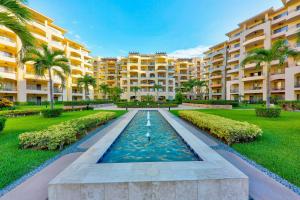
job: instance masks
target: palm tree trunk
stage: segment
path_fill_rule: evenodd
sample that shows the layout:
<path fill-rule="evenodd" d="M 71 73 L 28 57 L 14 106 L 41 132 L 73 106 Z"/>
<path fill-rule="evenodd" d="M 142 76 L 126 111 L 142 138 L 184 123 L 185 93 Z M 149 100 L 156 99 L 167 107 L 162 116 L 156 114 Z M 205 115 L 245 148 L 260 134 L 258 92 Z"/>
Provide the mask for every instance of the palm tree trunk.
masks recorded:
<path fill-rule="evenodd" d="M 54 105 L 53 92 L 53 86 L 52 79 L 51 68 L 48 69 L 49 77 L 49 81 L 50 87 L 49 85 L 50 89 L 50 107 L 52 111 L 54 109 Z"/>
<path fill-rule="evenodd" d="M 88 100 L 89 95 L 88 94 L 88 85 L 85 85 L 85 94 L 86 98 L 85 96 L 86 100 Z"/>
<path fill-rule="evenodd" d="M 266 72 L 267 73 L 266 76 L 266 91 L 267 89 L 266 94 L 266 107 L 269 108 L 270 108 L 271 91 L 270 86 L 270 63 L 269 63 L 265 66 L 267 67 Z"/>

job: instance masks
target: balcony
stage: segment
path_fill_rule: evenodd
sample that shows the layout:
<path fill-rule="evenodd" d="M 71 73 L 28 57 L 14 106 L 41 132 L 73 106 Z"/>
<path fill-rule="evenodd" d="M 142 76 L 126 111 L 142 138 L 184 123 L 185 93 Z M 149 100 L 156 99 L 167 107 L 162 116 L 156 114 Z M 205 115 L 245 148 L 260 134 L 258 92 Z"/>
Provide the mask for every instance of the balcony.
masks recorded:
<path fill-rule="evenodd" d="M 244 76 L 242 80 L 243 81 L 245 82 L 246 81 L 263 80 L 264 78 L 264 76 L 262 75 L 255 75 L 251 76 Z"/>
<path fill-rule="evenodd" d="M 76 48 L 72 47 L 69 46 L 69 49 L 70 51 L 78 54 L 81 55 L 81 50 Z"/>
<path fill-rule="evenodd" d="M 245 95 L 247 93 L 248 94 L 263 93 L 262 87 L 252 87 L 248 88 L 245 88 L 244 91 Z"/>
<path fill-rule="evenodd" d="M 32 33 L 32 34 L 36 39 L 40 40 L 45 43 L 48 43 L 48 41 L 46 37 L 46 36 L 41 35 L 36 33 Z"/>
<path fill-rule="evenodd" d="M 72 96 L 83 96 L 83 92 L 79 90 L 72 90 Z"/>
<path fill-rule="evenodd" d="M 218 58 L 213 60 L 212 63 L 222 62 L 224 60 L 223 56 L 222 58 Z"/>
<path fill-rule="evenodd" d="M 29 94 L 48 94 L 48 88 L 45 86 L 29 85 L 26 86 L 27 92 Z"/>
<path fill-rule="evenodd" d="M 275 20 L 273 17 L 272 24 L 273 25 L 284 22 L 285 21 L 288 19 L 288 14 L 286 13 L 288 12 L 284 13 L 276 18 Z"/>
<path fill-rule="evenodd" d="M 222 84 L 220 83 L 213 83 L 212 85 L 211 83 L 211 88 L 215 88 L 222 87 Z"/>
<path fill-rule="evenodd" d="M 300 82 L 296 82 L 294 86 L 295 91 L 296 90 L 300 90 Z"/>
<path fill-rule="evenodd" d="M 8 37 L 0 36 L 0 44 L 5 45 L 3 46 L 8 46 L 14 48 L 16 48 L 17 44 L 16 46 L 16 42 L 9 38 Z"/>
<path fill-rule="evenodd" d="M 55 41 L 51 41 L 51 46 L 52 46 L 60 50 L 64 50 L 64 46 L 61 42 Z"/>
<path fill-rule="evenodd" d="M 274 93 L 280 93 L 285 92 L 285 88 L 283 87 L 273 87 L 272 89 L 271 87 L 271 92 Z"/>
<path fill-rule="evenodd" d="M 300 16 L 300 9 L 298 8 L 294 8 L 296 9 L 290 10 L 288 15 L 287 20 L 291 20 L 299 16 Z"/>
<path fill-rule="evenodd" d="M 221 79 L 222 77 L 222 75 L 214 75 L 210 76 L 210 78 L 211 80 L 216 79 Z"/>
<path fill-rule="evenodd" d="M 272 39 L 273 39 L 283 36 L 285 36 L 288 31 L 288 26 L 287 26 L 274 30 L 272 33 L 272 37 L 271 35 Z"/>
<path fill-rule="evenodd" d="M 300 30 L 300 24 L 296 24 L 298 25 L 289 26 L 288 29 L 287 33 L 286 31 L 286 36 L 289 37 L 297 34 Z"/>
<path fill-rule="evenodd" d="M 0 77 L 3 78 L 14 80 L 16 80 L 16 72 L 9 68 L 0 68 Z"/>
<path fill-rule="evenodd" d="M 63 39 L 64 37 L 61 31 L 55 29 L 55 28 L 48 26 L 50 30 L 51 33 L 57 37 Z"/>
<path fill-rule="evenodd" d="M 260 35 L 262 36 L 258 36 L 247 40 L 242 44 L 245 46 L 253 44 L 257 42 L 259 42 L 264 41 L 266 37 L 264 36 L 266 35 Z"/>
<path fill-rule="evenodd" d="M 229 74 L 239 72 L 239 66 L 233 66 L 235 67 L 231 67 L 231 69 L 226 72 Z"/>
<path fill-rule="evenodd" d="M 231 48 L 227 51 L 230 53 L 237 51 L 240 51 L 240 46 L 234 46 L 230 47 Z"/>
<path fill-rule="evenodd" d="M 54 87 L 53 90 L 54 95 L 55 94 L 59 94 L 63 93 L 63 90 L 60 88 L 58 88 Z"/>
<path fill-rule="evenodd" d="M 240 56 L 236 56 L 229 58 L 227 62 L 230 63 L 239 61 Z"/>
<path fill-rule="evenodd" d="M 230 92 L 232 94 L 238 94 L 239 93 L 239 89 L 237 88 L 233 89 L 231 89 Z"/>
<path fill-rule="evenodd" d="M 0 60 L 4 61 L 5 62 L 16 63 L 16 58 L 11 54 L 7 52 L 1 51 L 0 52 Z"/>
<path fill-rule="evenodd" d="M 262 24 L 258 24 L 252 27 L 247 29 L 245 33 L 246 36 L 252 33 L 260 30 L 264 30 L 265 28 L 265 23 L 260 23 Z"/>
<path fill-rule="evenodd" d="M 17 93 L 17 88 L 14 86 L 5 85 L 1 88 L 0 89 L 0 93 Z"/>
<path fill-rule="evenodd" d="M 70 56 L 70 59 L 78 62 L 81 62 L 81 58 L 80 57 Z"/>
<path fill-rule="evenodd" d="M 83 72 L 83 68 L 82 70 L 81 66 L 77 66 L 71 65 L 72 72 L 73 70 L 77 71 L 75 70 L 82 72 Z"/>
<path fill-rule="evenodd" d="M 272 73 L 271 74 L 270 79 L 271 81 L 276 80 L 284 80 L 285 79 L 285 75 L 284 72 L 274 72 Z"/>
<path fill-rule="evenodd" d="M 240 39 L 241 35 L 241 33 L 240 33 L 233 35 L 229 40 L 229 42 L 232 42 L 236 40 Z"/>
<path fill-rule="evenodd" d="M 224 67 L 225 66 L 221 66 L 219 67 L 212 68 L 211 67 L 210 72 L 222 71 Z"/>

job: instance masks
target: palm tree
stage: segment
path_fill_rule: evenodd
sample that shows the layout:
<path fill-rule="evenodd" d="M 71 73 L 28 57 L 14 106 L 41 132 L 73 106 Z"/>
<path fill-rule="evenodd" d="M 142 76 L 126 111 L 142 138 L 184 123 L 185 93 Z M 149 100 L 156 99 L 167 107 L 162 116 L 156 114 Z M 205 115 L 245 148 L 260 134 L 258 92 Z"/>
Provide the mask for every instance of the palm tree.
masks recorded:
<path fill-rule="evenodd" d="M 54 106 L 53 93 L 53 89 L 52 72 L 54 72 L 60 76 L 60 77 L 70 72 L 70 67 L 68 64 L 68 59 L 64 56 L 64 52 L 59 50 L 51 51 L 48 47 L 47 45 L 43 44 L 42 47 L 41 51 L 38 50 L 34 48 L 29 48 L 26 53 L 24 58 L 22 60 L 23 63 L 29 62 L 33 62 L 34 69 L 36 74 L 41 76 L 45 76 L 46 73 L 48 73 L 50 86 L 50 99 L 51 109 L 53 110 Z"/>
<path fill-rule="evenodd" d="M 108 85 L 104 83 L 103 82 L 100 86 L 99 84 L 99 89 L 103 94 L 105 99 L 109 99 L 107 97 L 107 93 L 108 94 L 110 90 L 109 85 Z"/>
<path fill-rule="evenodd" d="M 89 86 L 91 86 L 95 87 L 96 85 L 96 79 L 93 77 L 87 74 L 86 75 L 82 76 L 84 77 L 78 78 L 78 87 L 83 87 L 85 92 L 86 99 L 89 99 Z"/>
<path fill-rule="evenodd" d="M 207 85 L 205 81 L 197 80 L 194 82 L 194 86 L 199 89 L 200 92 L 200 96 L 201 100 L 203 96 L 202 92 L 202 88 L 205 87 L 206 89 Z"/>
<path fill-rule="evenodd" d="M 130 89 L 132 89 L 133 92 L 134 90 L 135 95 L 136 100 L 137 98 L 137 93 L 140 89 L 140 87 L 136 86 L 134 86 Z"/>
<path fill-rule="evenodd" d="M 256 63 L 256 67 L 260 67 L 262 63 L 263 64 L 264 64 L 266 68 L 266 87 L 267 91 L 266 102 L 266 108 L 270 108 L 271 89 L 270 88 L 270 72 L 271 62 L 275 60 L 279 60 L 280 65 L 283 65 L 286 59 L 291 56 L 296 57 L 300 55 L 300 53 L 289 48 L 285 40 L 278 40 L 272 45 L 271 49 L 265 49 L 259 48 L 254 50 L 248 54 L 241 64 L 244 66 L 249 63 Z"/>
<path fill-rule="evenodd" d="M 191 79 L 187 81 L 188 82 L 183 83 L 183 86 L 184 88 L 187 92 L 189 96 L 190 99 L 192 95 L 191 94 L 192 91 L 195 86 L 196 80 L 195 79 Z"/>
<path fill-rule="evenodd" d="M 20 39 L 22 43 L 22 49 L 24 50 L 34 45 L 34 38 L 30 32 L 28 30 L 26 26 L 26 22 L 31 20 L 31 14 L 29 10 L 24 6 L 21 4 L 27 2 L 27 0 L 0 0 L 0 25 L 2 25 L 14 32 Z"/>
<path fill-rule="evenodd" d="M 160 88 L 161 90 L 162 86 L 158 84 L 154 84 L 154 86 L 153 87 L 156 92 L 157 96 L 156 94 L 157 98 L 156 96 L 158 102 L 159 99 L 159 94 L 158 93 Z"/>
<path fill-rule="evenodd" d="M 110 92 L 112 97 L 112 100 L 115 102 L 120 99 L 120 95 L 124 92 L 123 91 L 120 87 L 112 87 L 114 88 L 110 88 Z"/>

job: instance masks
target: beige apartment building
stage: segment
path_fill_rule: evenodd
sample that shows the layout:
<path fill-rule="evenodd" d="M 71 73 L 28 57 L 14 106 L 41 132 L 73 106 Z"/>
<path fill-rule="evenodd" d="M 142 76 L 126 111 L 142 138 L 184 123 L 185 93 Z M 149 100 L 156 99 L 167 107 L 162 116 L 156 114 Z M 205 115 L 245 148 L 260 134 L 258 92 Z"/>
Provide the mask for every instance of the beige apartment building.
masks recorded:
<path fill-rule="evenodd" d="M 200 77 L 201 60 L 199 58 L 189 59 L 178 59 L 169 57 L 166 53 L 146 54 L 142 54 L 135 52 L 131 52 L 127 57 L 123 57 L 119 59 L 115 58 L 106 58 L 98 59 L 94 62 L 95 68 L 95 72 L 94 72 L 98 85 L 105 83 L 111 87 L 118 86 L 123 90 L 122 99 L 133 100 L 144 100 L 150 94 L 153 98 L 157 98 L 157 93 L 160 100 L 173 100 L 175 97 L 175 89 L 182 87 L 182 84 L 190 79 Z M 95 91 L 96 98 L 102 98 L 102 95 L 98 88 Z M 155 84 L 162 86 L 157 92 L 154 87 Z M 140 89 L 137 91 L 133 90 L 136 86 Z"/>
<path fill-rule="evenodd" d="M 90 92 L 86 95 L 82 89 L 77 87 L 77 80 L 84 75 L 87 74 L 93 75 L 93 66 L 91 62 L 91 58 L 88 51 L 84 46 L 66 38 L 64 35 L 67 31 L 54 24 L 52 19 L 34 10 L 29 8 L 34 19 L 33 21 L 28 23 L 28 28 L 36 39 L 37 45 L 46 44 L 53 50 L 61 50 L 65 52 L 67 58 L 69 58 L 71 69 L 71 73 L 66 78 L 65 87 L 62 87 L 62 82 L 58 76 L 54 74 L 54 98 L 59 101 L 74 100 L 79 100 L 87 98 L 94 99 L 93 88 L 90 88 Z M 25 65 L 21 64 L 18 53 L 21 48 L 21 43 L 15 33 L 0 25 L 0 72 L 1 82 L 3 86 L 0 92 L 0 97 L 4 97 L 13 101 L 24 102 L 34 102 L 38 103 L 50 100 L 48 75 L 42 76 L 35 75 L 33 66 L 28 64 Z"/>
<path fill-rule="evenodd" d="M 300 30 L 300 0 L 283 0 L 284 7 L 275 10 L 271 8 L 239 24 L 238 28 L 226 34 L 229 38 L 227 41 L 210 48 L 205 54 L 203 65 L 203 69 L 206 74 L 201 77 L 209 83 L 209 95 L 210 99 L 220 99 L 225 97 L 229 100 L 238 99 L 242 99 L 251 101 L 266 100 L 266 82 L 265 78 L 266 70 L 265 66 L 260 66 L 258 69 L 255 64 L 248 64 L 244 67 L 241 67 L 241 62 L 250 51 L 256 48 L 264 48 L 269 49 L 274 42 L 279 39 L 286 40 L 290 47 L 300 51 L 300 45 L 297 41 L 297 34 Z M 278 61 L 274 60 L 271 67 L 271 90 L 272 96 L 279 99 L 292 100 L 300 100 L 300 61 L 290 58 L 285 61 L 284 66 L 280 66 Z"/>

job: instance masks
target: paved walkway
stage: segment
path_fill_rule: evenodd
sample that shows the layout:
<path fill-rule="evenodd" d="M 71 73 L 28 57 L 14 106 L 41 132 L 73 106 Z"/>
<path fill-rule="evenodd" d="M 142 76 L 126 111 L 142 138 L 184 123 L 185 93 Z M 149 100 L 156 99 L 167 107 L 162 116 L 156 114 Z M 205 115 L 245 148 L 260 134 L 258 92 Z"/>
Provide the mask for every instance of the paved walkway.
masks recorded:
<path fill-rule="evenodd" d="M 250 181 L 250 195 L 255 200 L 300 200 L 300 196 L 279 183 L 233 153 L 220 148 L 218 150 L 219 143 L 218 141 L 185 121 L 172 115 L 174 118 L 199 138 L 214 149 L 221 155 L 248 176 Z M 47 200 L 47 192 L 48 182 L 61 172 L 65 168 L 80 156 L 82 153 L 78 152 L 65 155 L 54 162 L 33 176 L 2 197 L 0 200 Z M 120 122 L 120 121 L 123 116 L 113 122 L 108 126 L 102 129 L 92 137 L 79 145 L 78 148 L 87 149 L 104 136 L 110 128 Z M 110 109 L 118 109 L 113 107 Z M 177 109 L 183 109 L 182 107 Z"/>

